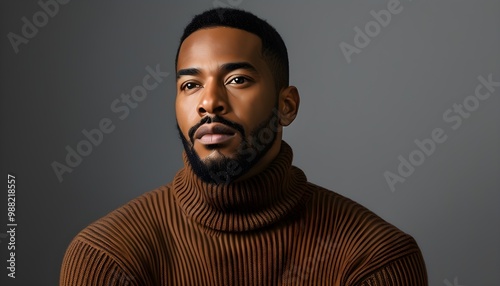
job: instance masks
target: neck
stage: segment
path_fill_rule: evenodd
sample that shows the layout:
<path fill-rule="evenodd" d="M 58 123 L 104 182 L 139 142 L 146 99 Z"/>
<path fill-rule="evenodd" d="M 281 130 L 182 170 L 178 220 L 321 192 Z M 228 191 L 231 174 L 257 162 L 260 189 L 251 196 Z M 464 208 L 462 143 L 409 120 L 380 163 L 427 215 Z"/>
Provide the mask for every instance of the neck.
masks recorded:
<path fill-rule="evenodd" d="M 236 182 L 245 180 L 260 173 L 266 169 L 270 164 L 272 162 L 275 160 L 281 150 L 282 142 L 281 138 L 276 138 L 275 142 L 273 142 L 273 144 L 269 150 L 266 153 L 248 172 L 244 174 L 236 180 Z"/>
<path fill-rule="evenodd" d="M 221 231 L 246 231 L 264 227 L 276 223 L 285 217 L 298 210 L 309 194 L 306 184 L 307 180 L 303 172 L 299 169 L 292 166 L 293 153 L 289 145 L 282 141 L 280 150 L 274 160 L 268 164 L 266 168 L 257 174 L 228 184 L 216 184 L 204 182 L 194 174 L 184 153 L 185 167 L 176 175 L 173 183 L 174 193 L 179 205 L 186 215 L 198 223 L 209 228 Z"/>

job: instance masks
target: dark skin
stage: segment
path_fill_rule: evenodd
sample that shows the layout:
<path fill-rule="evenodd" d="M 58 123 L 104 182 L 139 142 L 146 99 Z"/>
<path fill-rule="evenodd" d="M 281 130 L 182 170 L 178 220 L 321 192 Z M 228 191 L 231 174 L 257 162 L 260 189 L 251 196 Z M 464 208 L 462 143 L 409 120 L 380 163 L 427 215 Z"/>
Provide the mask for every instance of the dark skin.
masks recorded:
<path fill-rule="evenodd" d="M 198 30 L 185 39 L 180 48 L 178 58 L 177 75 L 176 117 L 180 129 L 185 138 L 190 138 L 189 129 L 199 123 L 202 118 L 218 115 L 230 121 L 240 124 L 244 129 L 246 136 L 273 113 L 273 109 L 277 106 L 277 112 L 279 120 L 277 135 L 269 151 L 248 171 L 237 179 L 242 180 L 261 172 L 275 159 L 280 150 L 283 126 L 288 126 L 296 118 L 300 100 L 297 88 L 290 86 L 276 90 L 273 74 L 262 55 L 261 41 L 259 37 L 243 30 L 225 27 L 215 27 Z M 231 158 L 235 156 L 242 141 L 242 133 L 221 123 L 205 123 L 194 132 L 193 141 L 188 140 L 202 161 L 218 160 L 223 156 Z"/>

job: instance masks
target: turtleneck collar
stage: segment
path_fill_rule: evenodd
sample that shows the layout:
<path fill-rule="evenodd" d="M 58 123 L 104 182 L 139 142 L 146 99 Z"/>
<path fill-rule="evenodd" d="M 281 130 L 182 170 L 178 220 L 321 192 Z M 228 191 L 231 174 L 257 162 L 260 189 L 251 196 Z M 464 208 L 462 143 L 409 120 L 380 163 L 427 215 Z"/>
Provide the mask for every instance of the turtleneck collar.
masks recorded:
<path fill-rule="evenodd" d="M 305 174 L 299 169 L 292 165 L 293 153 L 291 147 L 282 140 L 280 151 L 274 161 L 262 172 L 245 180 L 224 184 L 218 184 L 206 183 L 196 176 L 190 166 L 185 153 L 183 157 L 185 167 L 178 172 L 174 178 L 173 185 L 174 195 L 178 204 L 187 217 L 208 228 L 221 231 L 246 231 L 261 228 L 275 223 L 299 208 L 306 200 L 306 196 L 310 194 L 306 185 L 307 180 Z"/>

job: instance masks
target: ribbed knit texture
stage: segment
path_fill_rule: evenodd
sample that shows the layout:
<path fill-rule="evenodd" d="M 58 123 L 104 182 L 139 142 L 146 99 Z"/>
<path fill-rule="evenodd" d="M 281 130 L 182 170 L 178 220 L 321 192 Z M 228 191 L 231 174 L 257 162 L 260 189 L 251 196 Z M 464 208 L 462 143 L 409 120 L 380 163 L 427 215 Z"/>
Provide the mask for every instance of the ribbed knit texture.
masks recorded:
<path fill-rule="evenodd" d="M 60 286 L 91 285 L 107 286 L 158 285 L 359 285 L 363 286 L 404 285 L 416 286 L 427 285 L 426 269 L 417 245 L 413 239 L 360 205 L 340 195 L 309 183 L 301 170 L 291 165 L 293 155 L 290 147 L 283 141 L 279 157 L 263 172 L 247 180 L 227 185 L 211 185 L 198 180 L 184 157 L 185 166 L 175 177 L 172 183 L 143 195 L 95 222 L 78 234 L 71 243 L 63 260 L 60 281 Z"/>

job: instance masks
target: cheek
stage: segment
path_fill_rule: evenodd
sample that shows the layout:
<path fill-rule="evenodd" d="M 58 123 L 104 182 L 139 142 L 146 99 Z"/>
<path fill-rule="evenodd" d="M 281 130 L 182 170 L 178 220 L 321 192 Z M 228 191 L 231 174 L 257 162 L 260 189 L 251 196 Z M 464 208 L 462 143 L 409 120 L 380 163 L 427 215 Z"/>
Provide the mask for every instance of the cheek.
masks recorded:
<path fill-rule="evenodd" d="M 249 132 L 259 125 L 265 120 L 269 117 L 272 111 L 275 106 L 277 96 L 274 94 L 260 90 L 259 90 L 254 93 L 254 96 L 244 96 L 236 102 L 232 104 L 234 113 L 244 125 L 246 130 Z"/>
<path fill-rule="evenodd" d="M 179 95 L 176 99 L 175 106 L 176 118 L 180 128 L 186 138 L 187 138 L 188 134 L 188 130 L 199 121 L 199 117 L 197 115 L 196 111 L 193 107 L 193 103 L 189 102 L 189 98 L 180 98 Z"/>

